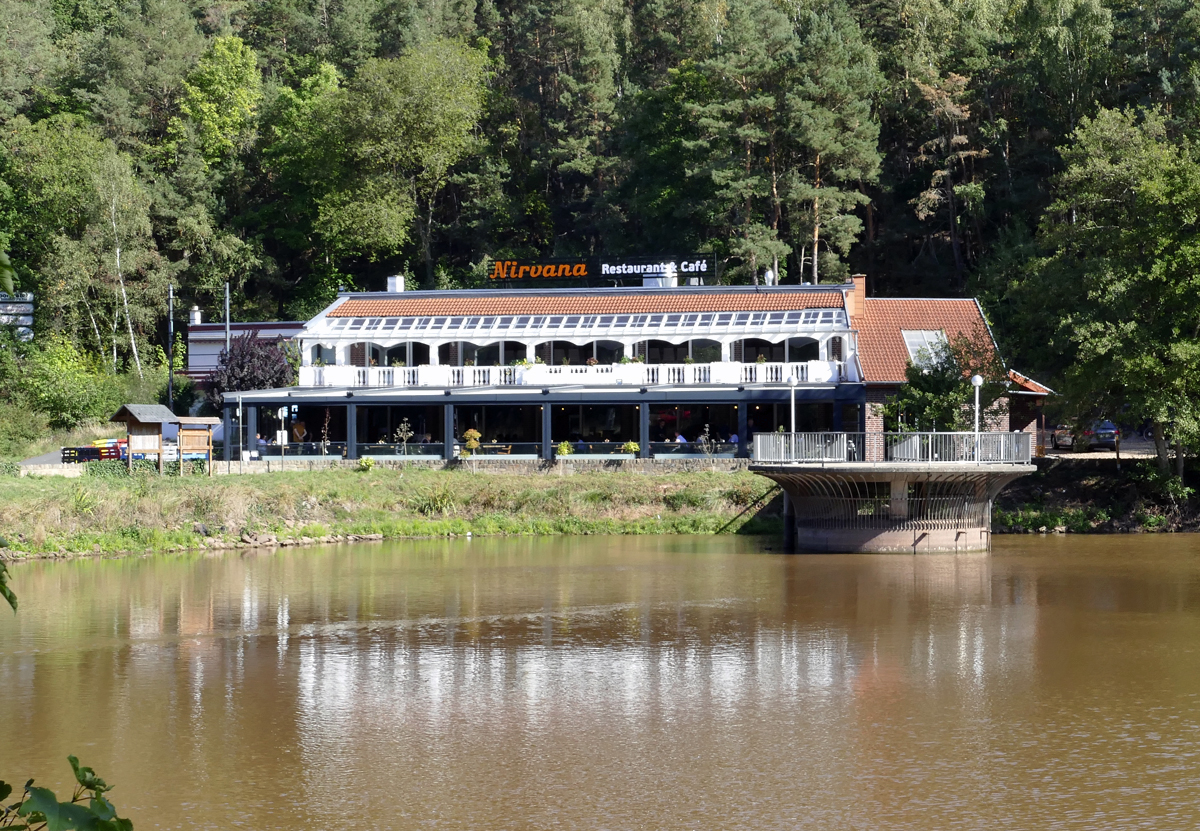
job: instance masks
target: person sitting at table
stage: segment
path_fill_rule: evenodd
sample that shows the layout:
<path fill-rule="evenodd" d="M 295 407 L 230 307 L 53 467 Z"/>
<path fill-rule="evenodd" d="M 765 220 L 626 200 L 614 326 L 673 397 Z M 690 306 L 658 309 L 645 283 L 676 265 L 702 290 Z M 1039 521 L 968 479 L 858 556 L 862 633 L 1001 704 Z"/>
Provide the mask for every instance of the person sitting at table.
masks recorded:
<path fill-rule="evenodd" d="M 674 442 L 681 444 L 686 444 L 688 441 L 680 431 L 676 431 Z"/>

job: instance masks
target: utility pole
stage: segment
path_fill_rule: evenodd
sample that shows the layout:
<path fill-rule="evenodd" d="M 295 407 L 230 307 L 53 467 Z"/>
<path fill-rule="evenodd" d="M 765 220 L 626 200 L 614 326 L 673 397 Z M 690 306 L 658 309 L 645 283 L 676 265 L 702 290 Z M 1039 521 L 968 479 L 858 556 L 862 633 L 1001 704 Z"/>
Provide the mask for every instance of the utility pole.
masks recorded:
<path fill-rule="evenodd" d="M 225 282 L 225 344 L 226 356 L 228 356 L 231 346 L 230 317 L 230 294 L 229 283 Z"/>
<path fill-rule="evenodd" d="M 168 383 L 167 387 L 168 403 L 168 407 L 173 413 L 173 353 L 174 337 L 173 314 L 173 285 L 169 284 L 168 291 Z"/>

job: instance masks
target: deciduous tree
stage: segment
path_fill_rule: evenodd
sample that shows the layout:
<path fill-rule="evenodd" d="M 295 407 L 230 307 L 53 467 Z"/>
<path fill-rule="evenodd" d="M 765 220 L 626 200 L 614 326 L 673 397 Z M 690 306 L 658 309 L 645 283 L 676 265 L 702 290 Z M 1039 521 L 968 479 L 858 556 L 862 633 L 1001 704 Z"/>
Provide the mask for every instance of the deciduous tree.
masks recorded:
<path fill-rule="evenodd" d="M 1160 468 L 1168 468 L 1168 436 L 1187 446 L 1200 441 L 1200 407 L 1195 391 L 1200 383 L 1200 161 L 1190 142 L 1171 136 L 1161 111 L 1101 110 L 1094 119 L 1084 118 L 1063 152 L 1066 168 L 1055 180 L 1055 198 L 1042 225 L 1041 244 L 1049 251 L 1035 278 L 1046 287 L 1045 293 L 1073 300 L 1063 311 L 1056 347 L 1062 358 L 1070 394 L 1080 411 L 1108 406 L 1108 415 L 1137 423 L 1152 422 Z M 1183 454 L 1177 450 L 1181 472 Z"/>

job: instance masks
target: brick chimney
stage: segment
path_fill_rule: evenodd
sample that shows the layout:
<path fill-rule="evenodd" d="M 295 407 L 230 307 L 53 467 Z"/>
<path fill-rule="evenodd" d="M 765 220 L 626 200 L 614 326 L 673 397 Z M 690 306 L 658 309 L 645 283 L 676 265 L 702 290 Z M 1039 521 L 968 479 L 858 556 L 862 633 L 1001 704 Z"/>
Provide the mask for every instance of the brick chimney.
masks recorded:
<path fill-rule="evenodd" d="M 861 315 L 865 309 L 866 289 L 866 276 L 862 274 L 856 274 L 851 277 L 852 288 L 845 293 L 846 310 L 849 317 L 854 318 Z"/>

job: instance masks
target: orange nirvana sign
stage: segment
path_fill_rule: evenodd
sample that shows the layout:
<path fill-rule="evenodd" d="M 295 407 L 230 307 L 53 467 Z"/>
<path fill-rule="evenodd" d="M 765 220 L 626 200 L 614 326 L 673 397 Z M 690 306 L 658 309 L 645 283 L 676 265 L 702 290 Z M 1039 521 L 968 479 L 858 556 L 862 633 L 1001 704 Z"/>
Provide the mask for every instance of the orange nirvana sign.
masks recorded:
<path fill-rule="evenodd" d="M 585 277 L 590 276 L 589 262 L 585 260 L 561 260 L 533 262 L 512 260 L 502 260 L 496 262 L 489 276 L 490 280 L 515 280 L 519 279 Z"/>

